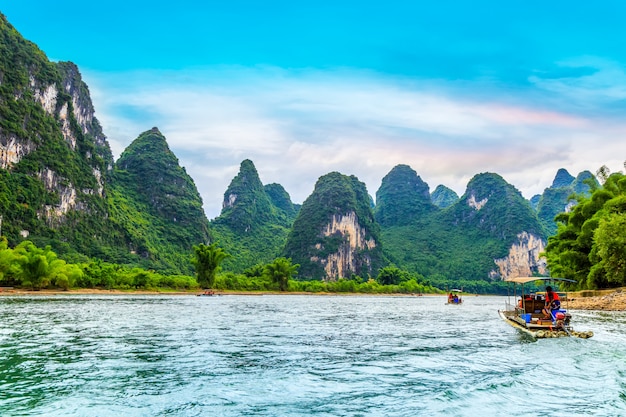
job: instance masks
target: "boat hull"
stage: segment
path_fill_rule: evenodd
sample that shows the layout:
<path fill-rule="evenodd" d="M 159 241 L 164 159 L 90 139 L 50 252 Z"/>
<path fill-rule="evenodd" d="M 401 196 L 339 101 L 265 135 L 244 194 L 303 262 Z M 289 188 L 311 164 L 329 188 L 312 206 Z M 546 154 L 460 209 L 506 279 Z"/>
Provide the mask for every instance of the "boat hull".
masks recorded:
<path fill-rule="evenodd" d="M 508 324 L 515 328 L 519 331 L 535 339 L 546 338 L 573 337 L 577 337 L 585 339 L 593 336 L 593 332 L 589 331 L 585 332 L 579 332 L 567 327 L 558 328 L 552 325 L 530 325 L 525 323 L 513 312 L 501 310 L 498 310 L 500 317 Z"/>

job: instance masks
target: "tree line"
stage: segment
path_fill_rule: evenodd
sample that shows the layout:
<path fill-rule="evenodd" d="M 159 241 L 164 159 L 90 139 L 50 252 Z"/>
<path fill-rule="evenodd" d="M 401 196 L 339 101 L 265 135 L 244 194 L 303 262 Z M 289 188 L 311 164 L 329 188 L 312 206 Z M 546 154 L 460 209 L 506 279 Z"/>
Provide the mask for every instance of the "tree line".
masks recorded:
<path fill-rule="evenodd" d="M 89 288 L 125 290 L 189 291 L 208 288 L 220 290 L 249 291 L 268 291 L 366 293 L 442 293 L 439 289 L 432 286 L 420 276 L 392 266 L 381 269 L 376 278 L 364 278 L 354 275 L 347 279 L 339 279 L 333 282 L 295 280 L 300 265 L 292 263 L 291 259 L 282 257 L 266 264 L 260 264 L 245 270 L 243 274 L 222 271 L 222 263 L 229 255 L 215 242 L 209 245 L 201 244 L 194 246 L 190 261 L 195 268 L 195 276 L 163 274 L 150 270 L 111 263 L 96 259 L 80 263 L 69 263 L 62 259 L 48 246 L 40 248 L 27 239 L 11 249 L 5 237 L 0 237 L 0 286 L 23 288 L 31 290 Z"/>

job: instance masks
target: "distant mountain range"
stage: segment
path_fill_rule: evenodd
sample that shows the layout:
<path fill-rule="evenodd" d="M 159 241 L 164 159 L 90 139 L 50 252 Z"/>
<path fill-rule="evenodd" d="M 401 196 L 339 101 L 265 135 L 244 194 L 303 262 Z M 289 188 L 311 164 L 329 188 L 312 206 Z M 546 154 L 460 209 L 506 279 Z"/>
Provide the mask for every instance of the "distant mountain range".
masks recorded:
<path fill-rule="evenodd" d="M 95 115 L 88 88 L 75 65 L 69 62 L 51 63 L 35 44 L 26 40 L 0 14 L 0 228 L 12 246 L 27 238 L 40 246 L 50 245 L 60 256 L 72 262 L 94 258 L 117 263 L 134 265 L 174 274 L 189 274 L 193 272 L 189 259 L 193 245 L 216 241 L 231 255 L 225 262 L 225 270 L 239 273 L 284 255 L 300 265 L 300 279 L 330 280 L 375 277 L 381 267 L 391 264 L 421 274 L 433 282 L 496 282 L 507 276 L 546 273 L 540 255 L 548 237 L 556 232 L 555 216 L 573 204 L 572 194 L 589 192 L 588 181 L 597 181 L 588 170 L 574 177 L 563 169 L 559 170 L 552 185 L 529 201 L 496 173 L 481 173 L 471 179 L 462 197 L 441 184 L 431 193 L 429 187 L 409 165 L 397 165 L 383 179 L 374 203 L 364 184 L 355 177 L 332 172 L 319 178 L 314 190 L 301 206 L 292 203 L 289 195 L 280 184 L 262 184 L 253 162 L 245 159 L 224 195 L 221 214 L 210 222 L 206 217 L 196 186 L 167 145 L 166 139 L 156 127 L 140 134 L 114 162 L 107 140 Z"/>

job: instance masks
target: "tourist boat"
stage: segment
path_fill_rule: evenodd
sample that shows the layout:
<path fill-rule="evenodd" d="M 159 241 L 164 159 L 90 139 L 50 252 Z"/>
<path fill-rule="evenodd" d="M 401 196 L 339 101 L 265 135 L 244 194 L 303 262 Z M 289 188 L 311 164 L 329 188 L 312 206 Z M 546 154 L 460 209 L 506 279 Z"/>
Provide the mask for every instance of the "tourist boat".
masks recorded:
<path fill-rule="evenodd" d="M 592 331 L 575 331 L 571 326 L 571 314 L 561 305 L 551 310 L 551 315 L 550 319 L 544 319 L 543 309 L 545 305 L 545 297 L 542 293 L 532 294 L 525 294 L 523 285 L 535 281 L 576 282 L 565 278 L 542 277 L 517 277 L 505 279 L 505 282 L 513 283 L 513 299 L 518 301 L 511 303 L 510 292 L 504 310 L 498 310 L 500 317 L 507 323 L 521 332 L 536 339 L 543 338 L 569 337 L 573 336 L 585 339 L 594 336 Z M 567 293 L 558 293 L 560 298 L 567 302 Z M 521 289 L 518 295 L 517 288 Z"/>
<path fill-rule="evenodd" d="M 453 289 L 448 292 L 448 299 L 447 304 L 453 304 L 458 305 L 463 303 L 462 296 L 461 298 L 462 289 Z"/>

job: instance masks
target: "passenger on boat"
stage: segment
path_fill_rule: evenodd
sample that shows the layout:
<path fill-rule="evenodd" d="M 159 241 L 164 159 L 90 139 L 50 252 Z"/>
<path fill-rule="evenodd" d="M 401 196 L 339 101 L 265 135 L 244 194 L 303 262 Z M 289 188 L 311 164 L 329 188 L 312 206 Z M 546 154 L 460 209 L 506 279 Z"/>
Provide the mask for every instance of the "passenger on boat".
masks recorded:
<path fill-rule="evenodd" d="M 522 299 L 527 302 L 533 300 L 533 298 L 530 294 L 522 295 L 518 302 L 518 306 L 519 308 L 523 308 L 523 304 L 524 306 Z"/>
<path fill-rule="evenodd" d="M 448 298 L 448 303 L 452 303 L 453 301 L 453 297 L 454 297 L 452 293 L 449 293 Z"/>
<path fill-rule="evenodd" d="M 544 315 L 543 319 L 551 319 L 551 310 L 558 310 L 560 307 L 560 301 L 559 297 L 557 293 L 553 291 L 551 286 L 546 286 L 546 292 L 545 305 L 542 311 Z"/>

